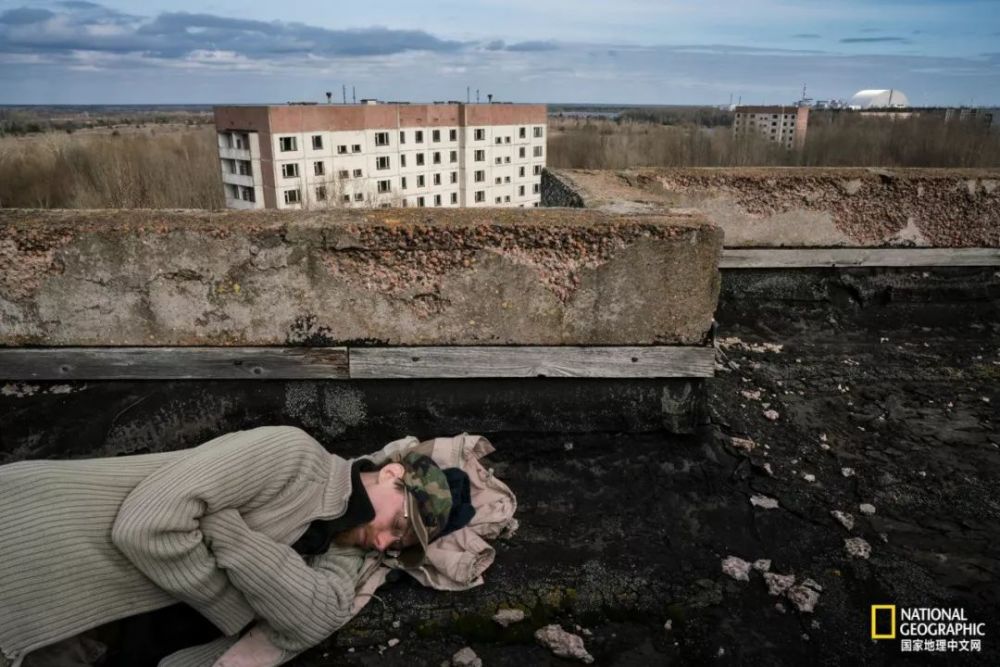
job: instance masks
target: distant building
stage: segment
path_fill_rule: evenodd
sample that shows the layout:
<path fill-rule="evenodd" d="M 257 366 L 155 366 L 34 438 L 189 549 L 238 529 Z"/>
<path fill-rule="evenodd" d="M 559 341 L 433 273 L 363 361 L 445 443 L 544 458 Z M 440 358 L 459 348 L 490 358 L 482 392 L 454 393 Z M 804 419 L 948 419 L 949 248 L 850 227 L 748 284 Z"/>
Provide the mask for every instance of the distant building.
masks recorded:
<path fill-rule="evenodd" d="M 809 108 L 805 106 L 737 106 L 735 110 L 735 116 L 733 128 L 734 135 L 757 134 L 788 149 L 800 149 L 804 146 L 808 124 Z"/>
<path fill-rule="evenodd" d="M 892 89 L 884 90 L 869 89 L 858 91 L 852 98 L 850 102 L 851 107 L 859 109 L 892 108 L 908 107 L 910 106 L 907 96 L 901 91 Z"/>
<path fill-rule="evenodd" d="M 339 207 L 445 207 L 468 206 L 535 207 L 540 203 L 540 182 L 545 160 L 547 110 L 545 105 L 436 103 L 432 104 L 381 103 L 365 99 L 362 104 L 338 105 L 221 106 L 214 109 L 226 207 L 241 209 L 279 208 L 288 209 Z"/>

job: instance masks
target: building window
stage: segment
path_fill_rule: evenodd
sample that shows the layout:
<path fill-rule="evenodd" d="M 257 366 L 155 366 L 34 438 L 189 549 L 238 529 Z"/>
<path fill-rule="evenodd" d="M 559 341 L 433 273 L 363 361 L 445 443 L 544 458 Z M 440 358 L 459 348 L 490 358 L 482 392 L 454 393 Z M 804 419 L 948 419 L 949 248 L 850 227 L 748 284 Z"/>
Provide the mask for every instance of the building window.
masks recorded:
<path fill-rule="evenodd" d="M 355 193 L 354 197 L 354 201 L 359 202 L 360 202 L 364 201 L 364 197 L 363 193 L 358 192 L 360 193 Z"/>
<path fill-rule="evenodd" d="M 474 202 L 485 202 L 485 191 L 479 190 L 481 191 L 475 191 L 474 198 Z"/>
<path fill-rule="evenodd" d="M 441 162 L 441 153 L 439 152 L 434 152 L 433 155 L 432 160 L 433 164 L 440 164 Z"/>
<path fill-rule="evenodd" d="M 389 156 L 380 156 L 376 158 L 376 170 L 385 170 L 390 168 L 390 160 Z"/>
<path fill-rule="evenodd" d="M 525 168 L 526 167 L 523 166 L 519 167 L 518 176 L 520 177 L 524 177 L 525 175 Z"/>
<path fill-rule="evenodd" d="M 417 166 L 423 166 L 425 163 L 425 156 L 423 153 L 420 153 L 416 154 L 416 162 Z"/>
<path fill-rule="evenodd" d="M 526 138 L 526 127 L 520 127 L 519 130 L 519 138 Z"/>
<path fill-rule="evenodd" d="M 400 158 L 400 166 L 404 168 L 406 167 L 406 155 L 401 153 Z"/>
<path fill-rule="evenodd" d="M 441 180 L 441 174 L 436 172 L 433 176 L 433 184 L 436 185 L 441 185 L 442 181 Z"/>
<path fill-rule="evenodd" d="M 404 208 L 408 207 L 408 199 L 404 198 L 401 201 L 401 206 Z"/>
<path fill-rule="evenodd" d="M 509 203 L 510 201 L 510 197 L 511 196 L 508 195 L 504 196 L 504 201 L 505 203 Z"/>
<path fill-rule="evenodd" d="M 337 153 L 340 154 L 346 154 L 347 152 L 347 146 L 345 145 L 338 145 L 337 148 Z"/>
<path fill-rule="evenodd" d="M 511 142 L 511 137 L 509 136 L 505 136 L 504 139 L 504 141 L 506 144 L 510 144 Z"/>
<path fill-rule="evenodd" d="M 238 160 L 236 162 L 238 169 L 240 175 L 248 176 L 252 176 L 252 167 L 250 161 Z"/>
<path fill-rule="evenodd" d="M 502 181 L 501 177 L 497 176 L 499 177 L 495 177 L 495 184 L 498 185 L 502 183 Z"/>
<path fill-rule="evenodd" d="M 377 181 L 377 191 L 380 193 L 387 193 L 391 191 L 391 180 L 387 179 Z"/>
<path fill-rule="evenodd" d="M 354 169 L 353 172 L 353 177 L 356 178 L 361 178 L 363 175 L 362 169 Z"/>
<path fill-rule="evenodd" d="M 297 146 L 296 137 L 279 137 L 280 152 L 291 152 L 297 150 Z"/>
<path fill-rule="evenodd" d="M 498 156 L 495 159 L 495 164 L 500 165 L 502 164 L 502 157 Z"/>
<path fill-rule="evenodd" d="M 420 207 L 424 207 L 425 205 L 425 197 L 421 196 L 417 197 L 417 206 Z"/>
<path fill-rule="evenodd" d="M 498 135 L 495 139 L 495 143 L 498 145 L 502 144 L 502 138 L 499 136 Z"/>
<path fill-rule="evenodd" d="M 509 164 L 511 161 L 511 160 L 510 156 L 505 156 L 504 158 L 504 162 Z"/>
<path fill-rule="evenodd" d="M 522 185 L 518 187 L 518 195 L 520 196 L 524 196 L 525 194 L 525 186 Z"/>
<path fill-rule="evenodd" d="M 440 130 L 436 129 L 432 131 L 432 142 L 440 142 Z"/>
<path fill-rule="evenodd" d="M 338 178 L 345 179 L 349 178 L 349 171 L 347 170 L 339 170 L 338 173 Z"/>
<path fill-rule="evenodd" d="M 285 178 L 289 178 L 296 177 L 299 175 L 297 163 L 287 163 L 282 165 L 282 176 Z"/>
<path fill-rule="evenodd" d="M 485 140 L 485 129 L 479 128 L 474 130 L 474 140 Z"/>
<path fill-rule="evenodd" d="M 458 202 L 458 193 L 456 192 L 452 192 L 450 196 L 450 200 L 451 204 L 457 204 Z"/>
<path fill-rule="evenodd" d="M 449 152 L 449 162 L 452 163 L 456 163 L 458 160 L 458 152 L 453 150 Z"/>
<path fill-rule="evenodd" d="M 300 189 L 292 189 L 290 190 L 284 190 L 284 202 L 287 204 L 291 204 L 300 203 Z"/>
<path fill-rule="evenodd" d="M 457 183 L 458 179 L 458 171 L 454 171 L 450 173 L 450 183 L 454 184 Z"/>
<path fill-rule="evenodd" d="M 361 151 L 361 145 L 359 144 L 356 144 L 352 145 L 352 152 L 355 153 L 360 153 Z"/>
<path fill-rule="evenodd" d="M 375 132 L 375 146 L 389 146 L 389 132 Z"/>
<path fill-rule="evenodd" d="M 343 203 L 350 203 L 351 199 L 350 195 L 348 194 L 344 194 L 342 198 Z"/>
<path fill-rule="evenodd" d="M 533 128 L 533 137 L 537 138 L 541 138 L 543 135 L 543 127 L 539 126 L 537 126 Z"/>
<path fill-rule="evenodd" d="M 417 178 L 417 186 L 418 188 L 423 187 L 425 187 L 425 183 L 426 183 L 424 175 L 418 175 Z"/>
<path fill-rule="evenodd" d="M 532 192 L 536 194 L 540 192 L 540 186 L 537 182 L 533 184 L 533 188 Z"/>
<path fill-rule="evenodd" d="M 505 176 L 504 178 L 504 182 L 506 183 L 510 183 L 511 181 L 511 180 L 510 176 Z"/>
<path fill-rule="evenodd" d="M 404 175 L 404 177 L 401 177 L 400 181 L 401 183 L 401 189 L 407 189 L 407 179 Z"/>
<path fill-rule="evenodd" d="M 400 131 L 399 136 L 399 143 L 401 144 L 406 144 L 405 131 Z"/>
<path fill-rule="evenodd" d="M 540 175 L 542 170 L 542 166 L 540 165 L 534 165 L 533 168 L 533 174 L 536 175 Z"/>
<path fill-rule="evenodd" d="M 485 151 L 483 150 L 476 150 L 474 153 L 474 161 L 485 161 Z"/>
<path fill-rule="evenodd" d="M 534 146 L 533 149 L 533 156 L 536 157 L 541 157 L 543 154 L 543 147 L 541 146 Z"/>
<path fill-rule="evenodd" d="M 323 150 L 323 140 L 322 135 L 312 135 L 312 146 L 313 150 Z"/>
<path fill-rule="evenodd" d="M 314 175 L 318 176 L 322 176 L 325 172 L 324 163 L 323 161 L 315 161 L 314 164 Z"/>
<path fill-rule="evenodd" d="M 255 202 L 255 192 L 253 188 L 249 187 L 241 187 L 240 190 L 241 198 L 245 201 L 251 202 Z"/>
<path fill-rule="evenodd" d="M 317 201 L 325 201 L 327 197 L 327 190 L 326 186 L 317 186 L 315 190 L 316 197 Z"/>
<path fill-rule="evenodd" d="M 415 139 L 416 143 L 423 143 L 423 131 L 419 130 L 418 130 L 416 131 L 415 132 Z"/>
<path fill-rule="evenodd" d="M 485 170 L 478 170 L 474 172 L 474 182 L 485 182 Z"/>
<path fill-rule="evenodd" d="M 526 156 L 526 148 L 522 146 L 522 147 L 519 148 L 519 157 L 521 158 L 525 158 Z"/>
<path fill-rule="evenodd" d="M 449 132 L 449 140 L 452 141 L 457 141 L 457 130 L 455 129 L 450 129 Z"/>
<path fill-rule="evenodd" d="M 442 196 L 438 194 L 439 195 L 434 195 L 434 206 L 441 206 L 442 202 Z"/>
<path fill-rule="evenodd" d="M 502 203 L 502 199 L 500 196 L 496 196 L 498 197 L 495 197 L 495 203 L 498 204 Z"/>

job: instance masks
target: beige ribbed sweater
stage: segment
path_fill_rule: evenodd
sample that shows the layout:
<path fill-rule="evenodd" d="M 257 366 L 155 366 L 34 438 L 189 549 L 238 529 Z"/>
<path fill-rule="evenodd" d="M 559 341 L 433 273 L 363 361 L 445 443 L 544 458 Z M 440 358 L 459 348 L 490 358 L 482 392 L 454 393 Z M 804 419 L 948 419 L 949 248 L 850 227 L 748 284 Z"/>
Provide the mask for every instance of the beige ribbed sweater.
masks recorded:
<path fill-rule="evenodd" d="M 0 466 L 0 650 L 16 666 L 31 651 L 111 621 L 183 601 L 198 610 L 226 634 L 235 634 L 255 617 L 263 620 L 278 647 L 297 652 L 316 644 L 349 620 L 363 554 L 359 549 L 344 550 L 308 564 L 289 546 L 305 532 L 311 520 L 336 518 L 345 511 L 351 490 L 350 462 L 329 453 L 311 436 L 294 427 L 264 427 L 222 436 L 193 449 L 158 454 L 71 461 L 29 461 Z"/>

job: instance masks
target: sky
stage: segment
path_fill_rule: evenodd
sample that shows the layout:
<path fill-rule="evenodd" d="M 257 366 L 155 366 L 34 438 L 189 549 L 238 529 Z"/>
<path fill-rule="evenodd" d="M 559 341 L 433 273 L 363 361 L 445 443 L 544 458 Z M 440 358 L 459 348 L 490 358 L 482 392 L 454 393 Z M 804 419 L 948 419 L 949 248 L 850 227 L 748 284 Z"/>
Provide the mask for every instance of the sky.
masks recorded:
<path fill-rule="evenodd" d="M 459 100 L 492 94 L 495 100 L 519 102 L 639 104 L 789 104 L 801 98 L 803 85 L 813 99 L 846 99 L 862 88 L 893 88 L 903 91 L 914 106 L 1000 105 L 1000 0 L 557 0 L 413 0 L 259 2 L 252 0 L 113 1 L 65 0 L 49 2 L 0 1 L 0 104 L 205 104 L 325 101 L 327 90 L 340 102 L 344 85 L 359 98 L 414 101 Z"/>

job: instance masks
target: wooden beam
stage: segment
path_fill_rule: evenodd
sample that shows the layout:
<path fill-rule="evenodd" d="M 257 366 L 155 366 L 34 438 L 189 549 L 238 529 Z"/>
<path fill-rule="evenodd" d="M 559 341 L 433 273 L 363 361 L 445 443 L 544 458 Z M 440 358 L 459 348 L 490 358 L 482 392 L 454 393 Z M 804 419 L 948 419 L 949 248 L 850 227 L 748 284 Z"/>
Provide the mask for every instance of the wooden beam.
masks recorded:
<path fill-rule="evenodd" d="M 726 247 L 723 251 L 719 269 L 809 268 L 814 267 L 919 267 L 944 266 L 1000 266 L 1000 248 L 748 248 Z"/>
<path fill-rule="evenodd" d="M 625 378 L 690 377 L 711 377 L 714 373 L 714 348 L 685 346 L 603 347 L 567 347 L 557 346 L 501 347 L 450 346 L 445 347 L 371 348 L 350 348 L 350 378 L 359 379 L 416 378 L 486 378 L 541 377 Z"/>
<path fill-rule="evenodd" d="M 307 347 L 177 348 L 152 347 L 148 348 L 68 348 L 16 349 L 0 348 L 0 380 L 134 380 L 217 379 L 342 379 L 348 377 L 348 356 L 346 347 L 311 348 Z"/>

